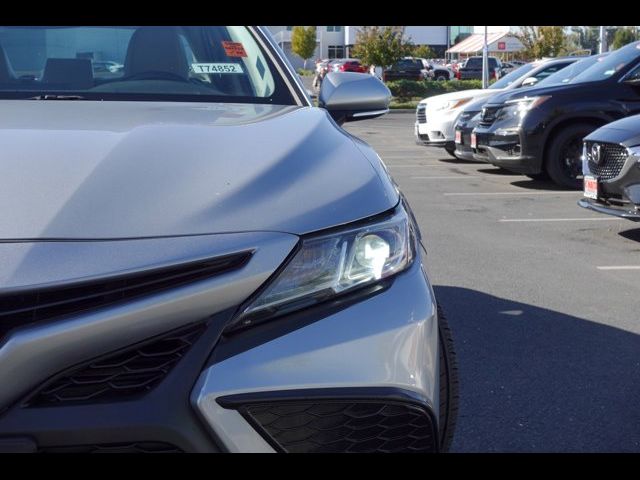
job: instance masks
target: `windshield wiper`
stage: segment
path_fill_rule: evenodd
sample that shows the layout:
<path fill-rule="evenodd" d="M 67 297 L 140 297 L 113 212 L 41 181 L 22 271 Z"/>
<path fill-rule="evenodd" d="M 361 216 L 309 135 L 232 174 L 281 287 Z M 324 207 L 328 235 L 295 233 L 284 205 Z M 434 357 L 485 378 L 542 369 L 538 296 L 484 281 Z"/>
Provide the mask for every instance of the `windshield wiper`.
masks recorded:
<path fill-rule="evenodd" d="M 28 98 L 31 100 L 84 100 L 85 97 L 78 95 L 62 95 L 46 94 L 36 96 Z"/>

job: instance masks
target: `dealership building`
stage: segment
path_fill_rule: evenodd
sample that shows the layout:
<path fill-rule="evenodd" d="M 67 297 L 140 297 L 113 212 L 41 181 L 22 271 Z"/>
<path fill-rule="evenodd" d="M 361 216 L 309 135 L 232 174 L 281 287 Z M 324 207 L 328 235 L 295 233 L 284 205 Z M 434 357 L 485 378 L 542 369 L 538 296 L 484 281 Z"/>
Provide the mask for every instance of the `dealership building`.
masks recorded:
<path fill-rule="evenodd" d="M 484 26 L 403 26 L 403 36 L 416 45 L 427 45 L 435 51 L 437 57 L 444 58 L 450 48 L 474 34 L 484 33 Z M 354 46 L 360 26 L 316 26 L 316 50 L 310 62 L 318 58 L 348 58 L 350 54 L 350 49 Z M 304 61 L 291 51 L 291 34 L 294 26 L 268 26 L 275 40 L 281 47 L 295 68 L 303 67 Z M 506 34 L 514 28 L 509 26 L 489 26 L 488 31 L 493 34 L 501 33 Z"/>

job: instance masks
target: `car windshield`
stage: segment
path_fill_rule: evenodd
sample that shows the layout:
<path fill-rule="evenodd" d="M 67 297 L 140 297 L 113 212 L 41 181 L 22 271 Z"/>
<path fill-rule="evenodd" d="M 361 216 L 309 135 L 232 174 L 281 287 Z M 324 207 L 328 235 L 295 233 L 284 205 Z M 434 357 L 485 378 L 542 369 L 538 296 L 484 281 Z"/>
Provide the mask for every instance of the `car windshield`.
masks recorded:
<path fill-rule="evenodd" d="M 587 57 L 581 60 L 575 62 L 550 75 L 536 84 L 536 87 L 545 86 L 549 86 L 565 84 L 569 82 L 579 74 L 596 63 L 603 60 L 609 54 L 601 54 Z"/>
<path fill-rule="evenodd" d="M 0 27 L 0 98 L 65 98 L 111 100 L 195 101 L 292 104 L 295 99 L 250 29 L 238 26 L 132 27 L 75 27 Z"/>
<path fill-rule="evenodd" d="M 640 56 L 640 42 L 634 42 L 623 47 L 615 51 L 600 61 L 599 61 L 576 76 L 569 83 L 573 84 L 606 80 L 632 63 Z"/>
<path fill-rule="evenodd" d="M 533 69 L 535 67 L 531 62 L 520 67 L 509 73 L 488 87 L 490 89 L 500 89 L 505 88 Z"/>

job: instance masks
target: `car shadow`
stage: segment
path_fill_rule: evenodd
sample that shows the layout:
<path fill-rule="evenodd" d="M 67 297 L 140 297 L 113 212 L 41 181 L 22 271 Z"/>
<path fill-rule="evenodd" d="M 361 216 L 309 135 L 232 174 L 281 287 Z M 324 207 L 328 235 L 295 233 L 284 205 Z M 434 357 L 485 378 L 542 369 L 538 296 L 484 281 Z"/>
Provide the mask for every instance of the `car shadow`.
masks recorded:
<path fill-rule="evenodd" d="M 533 190 L 545 190 L 568 191 L 574 191 L 578 192 L 580 190 L 560 186 L 555 183 L 551 180 L 528 179 L 526 180 L 520 180 L 512 182 L 511 183 L 512 186 Z"/>
<path fill-rule="evenodd" d="M 493 167 L 495 168 L 487 168 L 479 169 L 478 172 L 483 173 L 491 174 L 494 175 L 515 176 L 520 176 L 520 174 L 498 167 Z"/>
<path fill-rule="evenodd" d="M 633 228 L 631 229 L 618 232 L 618 235 L 622 236 L 622 237 L 636 242 L 640 242 L 640 228 Z"/>
<path fill-rule="evenodd" d="M 446 163 L 459 164 L 484 164 L 484 162 L 480 162 L 472 160 L 467 160 L 449 157 L 442 157 L 444 158 L 439 158 L 438 161 Z"/>
<path fill-rule="evenodd" d="M 449 286 L 434 286 L 435 294 L 450 323 L 458 358 L 460 381 L 460 407 L 452 451 L 465 452 L 640 452 L 640 335 L 552 310 L 495 296 L 475 290 Z"/>

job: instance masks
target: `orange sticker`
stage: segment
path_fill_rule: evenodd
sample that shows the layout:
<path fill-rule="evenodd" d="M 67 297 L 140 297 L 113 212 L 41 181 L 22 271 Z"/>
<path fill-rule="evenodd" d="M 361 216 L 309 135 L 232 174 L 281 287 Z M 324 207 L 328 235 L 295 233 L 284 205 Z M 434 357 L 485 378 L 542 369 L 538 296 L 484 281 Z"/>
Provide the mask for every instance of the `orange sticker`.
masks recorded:
<path fill-rule="evenodd" d="M 226 55 L 229 57 L 247 57 L 247 55 L 242 44 L 243 43 L 238 42 L 224 41 L 222 42 Z"/>

